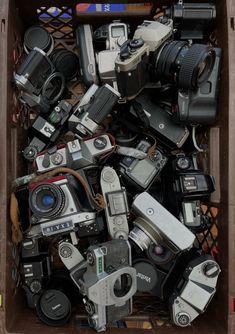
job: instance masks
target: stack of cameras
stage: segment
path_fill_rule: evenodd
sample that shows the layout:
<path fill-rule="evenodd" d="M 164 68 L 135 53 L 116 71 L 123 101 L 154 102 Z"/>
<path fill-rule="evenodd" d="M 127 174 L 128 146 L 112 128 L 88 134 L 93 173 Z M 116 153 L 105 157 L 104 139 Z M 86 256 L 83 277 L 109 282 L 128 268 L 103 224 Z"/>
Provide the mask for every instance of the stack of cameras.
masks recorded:
<path fill-rule="evenodd" d="M 200 168 L 202 147 L 198 147 L 195 129 L 200 133 L 216 121 L 221 59 L 221 49 L 210 40 L 216 13 L 215 5 L 208 3 L 185 3 L 181 1 L 161 10 L 154 20 L 146 20 L 138 25 L 117 21 L 98 27 L 87 24 L 79 25 L 74 32 L 77 45 L 77 52 L 56 48 L 52 36 L 41 26 L 30 27 L 25 33 L 24 48 L 27 54 L 14 76 L 21 103 L 33 113 L 34 119 L 28 131 L 28 141 L 22 149 L 22 157 L 32 173 L 15 180 L 15 195 L 19 209 L 19 217 L 23 238 L 19 246 L 21 257 L 21 282 L 30 308 L 34 309 L 41 321 L 52 326 L 64 325 L 81 306 L 87 315 L 89 325 L 99 332 L 132 314 L 135 297 L 150 296 L 169 308 L 172 324 L 183 327 L 189 326 L 207 307 L 215 293 L 220 267 L 210 252 L 201 246 L 199 236 L 212 228 L 213 219 L 203 211 L 203 205 L 210 205 L 210 195 L 215 189 L 215 182 L 213 177 Z M 70 82 L 84 84 L 84 95 L 72 104 L 70 98 Z M 190 28 L 197 25 L 197 30 Z"/>

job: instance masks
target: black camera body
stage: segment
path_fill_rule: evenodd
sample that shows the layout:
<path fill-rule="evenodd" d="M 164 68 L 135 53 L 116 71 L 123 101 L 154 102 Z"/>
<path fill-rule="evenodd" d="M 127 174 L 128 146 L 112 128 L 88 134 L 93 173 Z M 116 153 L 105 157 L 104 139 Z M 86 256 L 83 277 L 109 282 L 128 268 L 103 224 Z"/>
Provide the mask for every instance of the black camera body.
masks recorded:
<path fill-rule="evenodd" d="M 176 30 L 175 37 L 185 40 L 193 39 L 194 40 L 201 40 L 211 32 L 216 16 L 216 8 L 215 4 L 211 3 L 199 3 L 178 1 L 178 3 L 174 4 L 166 9 L 166 15 L 172 18 L 174 23 L 174 27 Z"/>
<path fill-rule="evenodd" d="M 55 142 L 61 134 L 68 119 L 70 115 L 70 111 L 72 110 L 72 105 L 65 100 L 61 100 L 58 104 L 51 112 L 48 117 L 43 117 L 39 114 L 34 121 L 29 131 L 30 131 L 31 135 L 33 138 L 30 143 L 29 146 L 24 149 L 23 154 L 24 158 L 31 161 L 35 159 L 38 153 L 40 153 L 44 148 L 50 144 Z"/>
<path fill-rule="evenodd" d="M 136 158 L 127 156 L 122 159 L 119 163 L 119 170 L 120 174 L 123 178 L 125 180 L 131 185 L 141 190 L 145 190 L 149 188 L 164 167 L 167 162 L 168 158 L 158 147 L 152 154 L 141 160 Z M 151 146 L 149 142 L 145 140 L 141 140 L 135 148 L 146 153 Z"/>

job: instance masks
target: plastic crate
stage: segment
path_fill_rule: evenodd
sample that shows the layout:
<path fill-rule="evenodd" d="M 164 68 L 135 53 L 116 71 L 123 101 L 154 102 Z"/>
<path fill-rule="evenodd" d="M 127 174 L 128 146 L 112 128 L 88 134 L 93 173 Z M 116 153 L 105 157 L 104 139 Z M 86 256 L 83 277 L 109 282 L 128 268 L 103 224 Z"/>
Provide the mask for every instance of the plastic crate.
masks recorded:
<path fill-rule="evenodd" d="M 78 310 L 67 326 L 57 328 L 46 326 L 38 320 L 34 312 L 28 309 L 24 296 L 18 285 L 18 277 L 17 270 L 19 258 L 16 250 L 11 244 L 11 226 L 9 216 L 9 202 L 12 180 L 26 173 L 25 167 L 20 155 L 20 150 L 26 137 L 27 116 L 18 104 L 16 94 L 12 84 L 13 73 L 22 55 L 22 39 L 23 33 L 28 26 L 38 23 L 44 25 L 54 36 L 57 47 L 75 48 L 73 29 L 78 23 L 89 22 L 96 26 L 106 23 L 113 19 L 125 18 L 130 24 L 141 23 L 143 19 L 152 17 L 143 9 L 134 11 L 82 12 L 78 15 L 76 11 L 78 2 L 73 0 L 0 0 L 0 177 L 0 333 L 28 333 L 41 334 L 44 330 L 47 334 L 54 333 L 95 333 L 92 329 L 81 326 L 85 317 Z M 149 328 L 148 333 L 168 334 L 175 333 L 213 334 L 235 333 L 235 240 L 235 175 L 234 171 L 235 161 L 235 115 L 234 111 L 235 101 L 233 90 L 235 82 L 235 8 L 234 0 L 217 0 L 217 22 L 215 35 L 218 40 L 218 45 L 223 48 L 223 58 L 219 107 L 219 118 L 217 124 L 207 133 L 210 147 L 207 167 L 216 178 L 217 189 L 211 199 L 211 205 L 208 209 L 214 217 L 214 228 L 200 239 L 204 247 L 208 247 L 212 252 L 216 247 L 218 251 L 217 258 L 222 270 L 219 280 L 217 293 L 205 314 L 197 318 L 193 326 L 183 329 L 158 320 L 165 317 L 166 313 L 162 308 L 155 304 L 153 297 L 135 301 L 135 313 L 126 319 L 127 328 L 113 327 L 107 332 L 118 333 L 143 333 L 142 327 Z M 172 3 L 171 1 L 162 0 L 153 2 L 153 7 Z M 126 2 L 122 1 L 110 1 L 113 3 Z M 110 8 L 123 8 L 115 6 Z"/>

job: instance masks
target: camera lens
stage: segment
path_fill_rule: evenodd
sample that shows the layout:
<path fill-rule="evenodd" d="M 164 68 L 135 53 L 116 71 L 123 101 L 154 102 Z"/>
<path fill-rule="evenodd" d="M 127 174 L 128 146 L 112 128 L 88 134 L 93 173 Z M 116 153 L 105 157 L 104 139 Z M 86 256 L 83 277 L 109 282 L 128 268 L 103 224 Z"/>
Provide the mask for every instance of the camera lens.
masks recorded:
<path fill-rule="evenodd" d="M 120 298 L 125 296 L 126 295 L 127 295 L 130 290 L 132 286 L 132 279 L 130 275 L 128 274 L 123 274 L 115 281 L 114 288 L 114 294 L 115 296 Z"/>
<path fill-rule="evenodd" d="M 29 200 L 29 204 L 30 208 L 36 217 L 43 218 L 49 218 L 57 216 L 63 211 L 65 203 L 65 196 L 63 190 L 58 186 L 54 184 L 50 183 L 42 183 L 35 187 L 30 193 Z"/>
<path fill-rule="evenodd" d="M 181 41 L 173 41 L 169 42 L 166 42 L 161 49 L 155 53 L 155 73 L 156 77 L 165 82 L 175 83 L 178 84 L 179 88 L 186 89 L 194 89 L 201 86 L 209 77 L 213 68 L 215 60 L 215 52 L 213 48 L 207 45 L 199 44 L 193 44 L 191 47 L 187 42 Z"/>

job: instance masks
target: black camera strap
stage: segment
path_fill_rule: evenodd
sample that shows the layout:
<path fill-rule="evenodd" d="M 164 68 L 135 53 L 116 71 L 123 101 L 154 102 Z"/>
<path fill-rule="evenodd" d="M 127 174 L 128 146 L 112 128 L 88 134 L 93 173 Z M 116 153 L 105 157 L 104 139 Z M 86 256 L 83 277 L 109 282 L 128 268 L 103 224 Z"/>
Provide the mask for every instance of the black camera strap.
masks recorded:
<path fill-rule="evenodd" d="M 145 131 L 149 128 L 150 124 L 150 123 L 149 119 L 144 110 L 141 104 L 141 103 L 138 102 L 134 100 L 132 104 L 133 108 L 135 111 L 137 116 L 141 121 L 143 125 L 144 131 Z"/>

